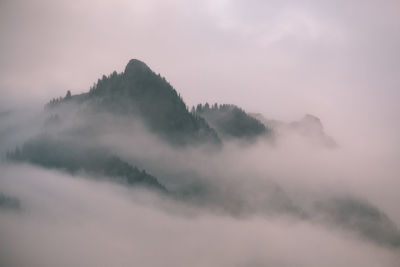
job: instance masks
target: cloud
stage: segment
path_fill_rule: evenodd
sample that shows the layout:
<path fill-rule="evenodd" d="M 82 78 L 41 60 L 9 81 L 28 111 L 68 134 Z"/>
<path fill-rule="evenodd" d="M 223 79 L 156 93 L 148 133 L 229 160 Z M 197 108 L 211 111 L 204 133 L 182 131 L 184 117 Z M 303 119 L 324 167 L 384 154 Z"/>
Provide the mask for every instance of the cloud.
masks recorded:
<path fill-rule="evenodd" d="M 142 190 L 109 183 L 105 180 L 95 181 L 90 173 L 78 172 L 72 177 L 61 170 L 46 170 L 23 164 L 1 164 L 0 192 L 19 203 L 19 210 L 0 209 L 0 233 L 3 237 L 0 246 L 1 265 L 10 266 L 56 266 L 130 265 L 161 266 L 165 265 L 250 266 L 266 265 L 289 266 L 371 265 L 396 266 L 398 261 L 397 230 L 400 220 L 397 205 L 397 175 L 399 170 L 392 156 L 384 165 L 381 158 L 387 153 L 371 146 L 368 154 L 363 154 L 353 147 L 342 146 L 332 151 L 289 135 L 275 140 L 261 139 L 256 143 L 226 142 L 222 150 L 214 151 L 201 147 L 176 149 L 164 143 L 151 133 L 136 118 L 116 117 L 107 113 L 86 113 L 85 107 L 67 106 L 57 112 L 61 122 L 55 128 L 43 126 L 49 110 L 41 111 L 34 128 L 70 142 L 69 149 L 91 147 L 110 152 L 156 176 L 173 193 L 166 197 Z M 19 127 L 7 128 L 7 120 L 0 126 L 8 131 L 1 143 L 12 148 L 15 142 L 24 142 L 25 134 L 14 140 L 21 132 L 35 136 L 31 121 L 24 115 L 15 116 L 11 112 L 3 115 Z"/>
<path fill-rule="evenodd" d="M 128 265 L 161 266 L 169 265 L 180 266 L 255 266 L 262 265 L 289 266 L 376 266 L 395 266 L 399 259 L 397 253 L 346 237 L 333 231 L 306 222 L 296 223 L 283 217 L 268 220 L 258 216 L 246 219 L 241 219 L 211 214 L 200 214 L 188 206 L 160 198 L 147 192 L 131 190 L 115 185 L 93 181 L 35 168 L 30 166 L 2 166 L 1 188 L 20 199 L 24 213 L 0 213 L 2 223 L 0 227 L 2 238 L 0 249 L 2 264 L 9 266 L 103 266 L 108 265 L 121 266 Z"/>

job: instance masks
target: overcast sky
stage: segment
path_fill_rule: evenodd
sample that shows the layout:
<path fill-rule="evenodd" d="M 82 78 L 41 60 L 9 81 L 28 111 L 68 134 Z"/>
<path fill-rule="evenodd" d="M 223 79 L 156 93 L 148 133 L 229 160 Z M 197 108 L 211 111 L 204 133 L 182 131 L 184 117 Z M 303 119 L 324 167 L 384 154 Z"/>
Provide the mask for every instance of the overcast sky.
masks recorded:
<path fill-rule="evenodd" d="M 328 129 L 334 133 L 336 128 L 345 128 L 356 137 L 367 130 L 394 140 L 398 137 L 400 86 L 400 2 L 395 0 L 373 1 L 338 0 L 334 1 L 315 0 L 303 1 L 219 0 L 190 1 L 186 0 L 116 0 L 110 1 L 0 0 L 0 88 L 1 98 L 10 105 L 15 105 L 16 101 L 43 104 L 50 98 L 62 95 L 69 89 L 74 93 L 86 91 L 103 74 L 110 74 L 113 70 L 122 71 L 131 57 L 143 60 L 155 71 L 161 73 L 180 93 L 189 106 L 204 101 L 237 104 L 249 111 L 262 113 L 266 116 L 286 120 L 297 119 L 305 113 L 311 113 L 321 117 Z"/>

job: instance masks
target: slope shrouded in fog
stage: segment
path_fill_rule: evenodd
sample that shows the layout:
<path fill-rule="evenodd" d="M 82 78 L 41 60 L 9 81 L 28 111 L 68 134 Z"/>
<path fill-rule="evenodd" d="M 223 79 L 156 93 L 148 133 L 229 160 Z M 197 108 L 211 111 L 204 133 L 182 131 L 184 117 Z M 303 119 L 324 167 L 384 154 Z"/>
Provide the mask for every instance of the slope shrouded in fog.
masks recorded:
<path fill-rule="evenodd" d="M 361 266 L 398 267 L 400 262 L 400 224 L 399 109 L 396 101 L 399 97 L 399 4 L 395 1 L 302 1 L 165 1 L 151 0 L 81 1 L 79 5 L 65 1 L 36 0 L 27 2 L 6 0 L 0 3 L 0 60 L 0 266 L 147 266 L 151 267 L 176 266 L 254 267 L 259 266 Z"/>
<path fill-rule="evenodd" d="M 63 218 L 63 214 L 51 215 L 53 209 L 57 209 L 57 205 L 66 205 L 63 209 L 85 223 L 93 219 L 90 204 L 83 194 L 73 201 L 89 210 L 75 213 L 74 207 L 57 200 L 55 206 L 41 207 L 41 202 L 59 198 L 58 179 L 67 186 L 78 187 L 82 178 L 90 195 L 97 194 L 96 188 L 108 198 L 122 190 L 124 195 L 119 205 L 143 205 L 169 217 L 194 223 L 204 218 L 215 220 L 230 220 L 239 225 L 255 219 L 285 227 L 303 225 L 323 231 L 344 240 L 349 239 L 383 251 L 399 250 L 400 244 L 400 232 L 397 225 L 386 212 L 364 197 L 340 188 L 329 190 L 329 185 L 314 173 L 306 171 L 315 182 L 314 188 L 310 188 L 306 179 L 303 184 L 293 180 L 303 176 L 298 166 L 288 172 L 275 163 L 295 160 L 307 164 L 318 164 L 321 169 L 343 155 L 333 139 L 324 132 L 322 122 L 315 116 L 307 115 L 301 120 L 287 124 L 248 113 L 236 106 L 226 104 L 198 105 L 190 111 L 177 92 L 164 78 L 156 74 L 143 62 L 131 59 L 123 73 L 114 72 L 102 78 L 86 93 L 75 95 L 68 91 L 66 96 L 53 99 L 36 116 L 36 130 L 13 148 L 10 135 L 5 134 L 3 141 L 8 148 L 2 166 L 6 176 L 2 179 L 1 214 L 8 222 L 1 231 L 9 231 L 18 222 L 29 225 L 33 219 L 42 226 L 47 225 L 55 231 L 62 231 L 62 226 L 53 224 L 48 217 Z M 20 176 L 27 167 L 34 172 L 43 172 L 51 181 L 53 189 L 41 189 L 47 182 L 35 175 L 29 178 Z M 5 256 L 5 264 L 26 264 L 23 260 Z M 113 214 L 123 221 L 131 212 L 119 207 L 121 214 Z M 301 150 L 311 158 L 304 160 L 290 154 Z M 40 259 L 37 264 L 56 264 L 55 259 Z M 125 238 L 111 241 L 134 245 L 135 241 Z M 96 264 L 96 260 L 86 256 L 84 264 Z M 51 190 L 44 196 L 35 194 L 35 190 Z M 101 219 L 101 227 L 112 227 L 107 220 Z M 5 251 L 17 249 L 4 243 L 2 247 Z M 125 198 L 126 193 L 137 199 L 132 203 Z M 99 206 L 104 216 L 110 211 Z M 42 216 L 35 220 L 35 212 L 41 212 Z M 14 118 L 12 113 L 3 116 Z M 137 257 L 132 257 L 132 262 L 136 262 Z M 26 233 L 34 238 L 36 234 Z"/>

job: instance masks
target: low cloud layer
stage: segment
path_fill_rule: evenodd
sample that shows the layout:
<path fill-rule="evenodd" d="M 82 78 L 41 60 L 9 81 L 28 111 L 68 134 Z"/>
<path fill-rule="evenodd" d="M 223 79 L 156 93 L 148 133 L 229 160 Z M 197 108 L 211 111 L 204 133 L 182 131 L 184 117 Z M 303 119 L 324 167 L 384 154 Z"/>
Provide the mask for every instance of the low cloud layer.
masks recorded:
<path fill-rule="evenodd" d="M 39 111 L 36 128 L 23 122 L 24 116 L 4 115 L 15 123 L 21 121 L 22 128 L 4 127 L 9 125 L 5 120 L 2 129 L 8 129 L 2 139 L 5 149 L 32 139 L 28 137 L 44 131 L 48 138 L 52 136 L 68 141 L 71 149 L 97 148 L 119 156 L 124 160 L 150 172 L 169 190 L 170 194 L 162 194 L 93 178 L 93 173 L 78 172 L 71 175 L 61 169 L 47 170 L 29 165 L 3 162 L 1 166 L 0 193 L 19 205 L 0 207 L 0 232 L 3 237 L 0 246 L 1 264 L 8 266 L 104 266 L 108 265 L 179 266 L 352 266 L 396 266 L 398 262 L 400 213 L 397 207 L 398 169 L 388 151 L 384 150 L 363 154 L 353 147 L 340 146 L 331 148 L 312 142 L 306 137 L 290 131 L 281 136 L 262 138 L 252 142 L 226 141 L 221 150 L 211 150 L 207 146 L 179 148 L 169 145 L 148 130 L 138 119 L 119 117 L 106 113 L 90 114 L 78 107 L 69 107 L 59 113 L 62 122 L 55 127 L 47 125 L 48 113 Z M 25 134 L 18 137 L 21 128 Z"/>
<path fill-rule="evenodd" d="M 1 225 L 0 230 L 2 238 L 0 249 L 2 265 L 7 266 L 120 266 L 131 265 L 156 266 L 270 266 L 396 266 L 399 260 L 397 252 L 357 240 L 340 231 L 323 227 L 307 222 L 295 222 L 283 216 L 272 219 L 256 216 L 245 219 L 237 219 L 227 216 L 199 213 L 188 205 L 173 202 L 142 191 L 131 190 L 107 183 L 102 183 L 27 166 L 2 166 L 1 189 L 21 199 L 21 210 L 9 211 L 1 211 Z"/>

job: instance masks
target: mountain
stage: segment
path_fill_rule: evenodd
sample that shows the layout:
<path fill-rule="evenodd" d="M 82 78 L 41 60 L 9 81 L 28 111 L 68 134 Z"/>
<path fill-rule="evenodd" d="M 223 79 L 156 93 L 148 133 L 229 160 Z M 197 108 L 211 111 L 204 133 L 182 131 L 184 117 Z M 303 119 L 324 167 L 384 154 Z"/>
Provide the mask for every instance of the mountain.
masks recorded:
<path fill-rule="evenodd" d="M 0 192 L 0 209 L 11 210 L 17 210 L 21 208 L 20 200 L 19 199 L 5 194 Z"/>
<path fill-rule="evenodd" d="M 31 139 L 23 144 L 21 148 L 17 147 L 14 151 L 7 152 L 7 158 L 12 161 L 21 162 L 27 162 L 47 168 L 61 170 L 73 174 L 80 172 L 85 172 L 96 178 L 102 178 L 129 185 L 137 185 L 147 187 L 151 189 L 155 189 L 162 192 L 167 192 L 166 188 L 154 177 L 144 170 L 140 170 L 136 167 L 116 156 L 111 154 L 104 150 L 97 148 L 86 148 L 65 140 L 60 140 L 48 135 L 41 135 Z"/>
<path fill-rule="evenodd" d="M 322 220 L 329 223 L 339 225 L 344 228 L 352 230 L 358 233 L 361 237 L 375 242 L 379 244 L 395 248 L 400 247 L 400 232 L 396 224 L 381 210 L 367 201 L 348 196 L 343 196 L 339 198 L 328 199 L 324 201 L 315 202 L 315 207 L 319 216 L 318 220 Z"/>
<path fill-rule="evenodd" d="M 197 105 L 196 109 L 192 108 L 192 113 L 200 116 L 204 117 L 211 126 L 216 129 L 217 133 L 221 136 L 227 138 L 243 138 L 252 139 L 256 137 L 268 134 L 270 130 L 262 123 L 257 119 L 249 115 L 242 109 L 234 105 L 230 105 L 226 104 L 220 105 L 214 104 L 211 108 L 207 102 L 205 105 Z"/>
<path fill-rule="evenodd" d="M 206 143 L 219 144 L 220 140 L 217 134 L 202 117 L 195 116 L 189 112 L 183 100 L 173 87 L 162 77 L 158 74 L 154 73 L 145 63 L 136 59 L 131 59 L 127 65 L 123 73 L 114 72 L 108 76 L 104 76 L 92 87 L 88 93 L 77 95 L 71 95 L 69 91 L 64 98 L 54 99 L 46 106 L 52 108 L 59 106 L 60 104 L 72 102 L 80 104 L 88 104 L 96 109 L 123 115 L 131 114 L 136 115 L 141 118 L 150 129 L 164 139 L 172 144 L 179 145 Z"/>
<path fill-rule="evenodd" d="M 209 150 L 195 149 L 183 150 L 180 146 L 203 144 L 221 145 L 222 141 L 235 139 L 254 140 L 263 136 L 297 135 L 323 146 L 332 147 L 336 145 L 335 141 L 325 133 L 321 120 L 314 115 L 306 115 L 300 120 L 288 123 L 265 119 L 261 114 L 249 114 L 235 105 L 200 104 L 189 112 L 181 97 L 167 81 L 139 60 L 130 60 L 123 73 L 114 72 L 101 78 L 87 93 L 73 95 L 69 90 L 64 97 L 51 100 L 40 117 L 32 123 L 38 126 L 27 132 L 31 139 L 18 139 L 22 145 L 7 153 L 7 160 L 28 163 L 73 174 L 85 173 L 85 177 L 110 181 L 129 186 L 141 186 L 164 194 L 174 200 L 234 216 L 285 214 L 295 218 L 350 230 L 361 237 L 385 246 L 400 247 L 400 232 L 394 222 L 382 210 L 366 201 L 351 197 L 324 198 L 312 204 L 298 202 L 277 182 L 267 176 L 261 178 L 246 162 L 225 160 L 224 155 L 235 153 L 246 156 L 246 150 L 226 150 L 227 153 L 219 153 L 223 148 L 210 156 Z M 0 145 L 7 143 L 1 140 L 15 134 L 18 123 L 8 123 L 14 120 L 11 113 L 0 113 L 0 124 L 6 131 L 0 131 Z M 0 210 L 18 210 L 24 207 L 24 199 L 11 196 L 0 193 Z M 166 146 L 154 138 L 149 132 L 156 134 L 173 146 Z M 143 131 L 142 124 L 131 123 L 139 117 L 151 131 Z M 154 173 L 160 180 L 147 172 Z M 275 161 L 265 161 L 266 165 Z"/>
<path fill-rule="evenodd" d="M 333 148 L 337 147 L 336 141 L 330 136 L 326 134 L 322 123 L 320 119 L 315 116 L 307 113 L 304 117 L 297 121 L 293 121 L 288 123 L 282 121 L 276 120 L 266 119 L 263 115 L 259 114 L 250 114 L 255 118 L 264 123 L 267 127 L 271 128 L 277 137 L 282 136 L 291 135 L 295 135 L 299 136 L 312 143 L 324 147 L 329 148 Z"/>
<path fill-rule="evenodd" d="M 135 59 L 131 59 L 122 73 L 114 72 L 108 76 L 104 76 L 85 93 L 74 95 L 69 91 L 64 97 L 51 100 L 46 106 L 45 118 L 40 133 L 30 139 L 14 150 L 8 153 L 8 160 L 27 162 L 47 168 L 62 170 L 70 173 L 85 172 L 97 177 L 101 177 L 130 185 L 143 185 L 165 191 L 165 187 L 153 176 L 124 160 L 120 156 L 113 153 L 107 147 L 100 143 L 96 143 L 96 147 L 90 147 L 91 140 L 99 138 L 108 132 L 116 133 L 121 132 L 121 124 L 113 123 L 120 117 L 124 118 L 126 122 L 140 118 L 148 128 L 170 144 L 181 146 L 185 145 L 212 144 L 218 147 L 222 143 L 217 132 L 224 138 L 252 138 L 263 135 L 268 132 L 267 128 L 261 123 L 234 105 L 223 105 L 211 107 L 199 105 L 196 112 L 189 112 L 183 100 L 172 86 L 162 77 L 154 72 L 144 63 Z M 102 113 L 114 115 L 107 120 L 102 119 Z M 133 131 L 128 133 L 128 140 L 135 137 L 137 133 Z"/>
<path fill-rule="evenodd" d="M 306 114 L 301 120 L 293 122 L 289 124 L 289 127 L 293 130 L 304 136 L 317 139 L 328 147 L 334 147 L 336 146 L 336 142 L 329 136 L 325 133 L 324 128 L 321 121 L 318 117 L 308 114 Z"/>

